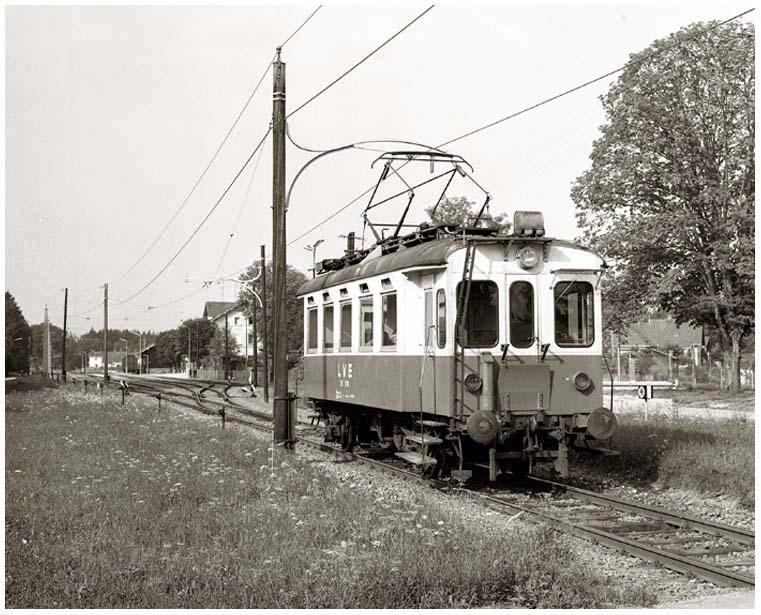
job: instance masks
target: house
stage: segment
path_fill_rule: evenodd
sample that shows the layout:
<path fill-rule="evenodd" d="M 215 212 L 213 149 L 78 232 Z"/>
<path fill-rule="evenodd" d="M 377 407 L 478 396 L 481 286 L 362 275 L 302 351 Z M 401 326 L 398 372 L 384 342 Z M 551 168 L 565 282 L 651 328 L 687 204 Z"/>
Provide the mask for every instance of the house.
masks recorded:
<path fill-rule="evenodd" d="M 229 334 L 237 343 L 239 348 L 238 355 L 252 356 L 254 342 L 252 329 L 253 321 L 245 312 L 241 304 L 237 302 L 211 301 L 205 303 L 203 313 L 203 318 L 212 321 L 224 333 L 226 322 Z"/>
<path fill-rule="evenodd" d="M 141 350 L 141 371 L 144 373 L 149 373 L 150 368 L 167 367 L 159 365 L 158 355 L 158 351 L 155 344 L 151 344 Z"/>
<path fill-rule="evenodd" d="M 690 356 L 693 364 L 699 366 L 702 362 L 702 350 L 705 344 L 703 327 L 685 324 L 679 325 L 670 317 L 651 318 L 646 321 L 630 325 L 620 340 L 620 350 L 655 350 L 666 352 L 669 347 L 675 346 L 680 348 L 684 355 Z M 614 339 L 614 348 L 617 343 Z"/>
<path fill-rule="evenodd" d="M 123 364 L 125 355 L 125 351 L 108 351 L 108 363 L 109 369 L 115 369 L 119 370 L 123 369 Z M 103 369 L 103 353 L 90 351 L 88 354 L 88 368 Z"/>

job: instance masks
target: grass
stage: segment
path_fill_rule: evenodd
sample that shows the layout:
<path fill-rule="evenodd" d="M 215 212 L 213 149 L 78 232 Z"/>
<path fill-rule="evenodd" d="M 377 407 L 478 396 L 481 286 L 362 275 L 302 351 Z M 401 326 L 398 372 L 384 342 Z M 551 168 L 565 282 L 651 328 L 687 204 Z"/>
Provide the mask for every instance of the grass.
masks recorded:
<path fill-rule="evenodd" d="M 755 503 L 754 480 L 754 423 L 741 419 L 717 421 L 683 418 L 651 417 L 646 423 L 642 417 L 619 415 L 619 428 L 613 438 L 612 447 L 622 453 L 617 457 L 591 457 L 585 454 L 573 454 L 572 463 L 589 470 L 595 478 L 625 480 L 637 484 L 650 484 L 656 481 L 664 487 L 691 489 L 706 495 L 727 494 L 737 497 L 742 505 L 753 509 Z"/>
<path fill-rule="evenodd" d="M 131 397 L 124 408 L 115 395 L 84 394 L 69 387 L 6 396 L 6 606 L 21 608 L 368 608 L 516 606 L 580 608 L 653 604 L 654 598 L 646 587 L 622 588 L 591 571 L 569 546 L 554 533 L 520 524 L 503 529 L 473 522 L 451 508 L 430 504 L 422 494 L 407 499 L 379 486 L 369 490 L 341 482 L 302 459 L 281 453 L 273 466 L 266 442 L 246 430 L 221 430 L 218 421 L 191 418 L 180 410 L 166 409 L 158 416 L 155 402 Z"/>

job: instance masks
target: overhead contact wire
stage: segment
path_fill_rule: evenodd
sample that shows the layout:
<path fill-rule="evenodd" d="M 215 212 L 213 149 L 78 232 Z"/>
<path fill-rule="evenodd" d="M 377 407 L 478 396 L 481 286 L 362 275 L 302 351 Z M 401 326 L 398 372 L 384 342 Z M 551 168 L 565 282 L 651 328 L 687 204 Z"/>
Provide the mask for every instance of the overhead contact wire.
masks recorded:
<path fill-rule="evenodd" d="M 338 77 L 307 100 L 294 110 L 286 115 L 286 119 L 290 118 L 327 91 L 347 76 L 362 64 L 369 59 L 384 47 L 410 27 L 431 10 L 433 9 L 435 5 L 431 5 L 411 21 L 389 38 L 348 69 Z"/>
<path fill-rule="evenodd" d="M 229 139 L 240 120 L 259 89 L 271 67 L 276 55 L 268 63 L 251 93 L 247 99 L 209 161 L 198 178 L 177 209 L 156 238 L 148 248 L 126 272 L 115 281 L 119 282 L 132 272 L 143 260 L 163 236 L 174 221 L 184 208 L 191 197 L 217 158 L 220 152 Z M 307 24 L 322 6 L 320 5 L 297 27 L 280 46 L 283 47 Z"/>
<path fill-rule="evenodd" d="M 506 121 L 512 119 L 549 103 L 624 70 L 628 67 L 643 62 L 657 55 L 673 48 L 687 41 L 698 37 L 712 30 L 742 17 L 756 9 L 752 8 L 709 27 L 693 35 L 683 38 L 669 46 L 654 51 L 644 58 L 630 62 L 617 69 L 610 71 L 603 75 L 511 114 L 493 122 L 452 139 L 441 144 L 437 147 L 442 148 Z M 373 190 L 373 185 L 362 193 L 292 240 L 289 245 L 301 239 L 338 215 L 350 207 Z M 406 166 L 406 162 L 399 167 Z"/>
<path fill-rule="evenodd" d="M 123 304 L 128 302 L 138 296 L 154 283 L 168 268 L 171 265 L 200 230 L 219 205 L 261 147 L 272 129 L 270 127 L 264 135 L 256 147 L 251 153 L 247 159 L 212 207 L 203 219 L 180 248 L 155 276 L 139 290 L 128 298 L 123 301 L 118 302 L 118 304 Z"/>

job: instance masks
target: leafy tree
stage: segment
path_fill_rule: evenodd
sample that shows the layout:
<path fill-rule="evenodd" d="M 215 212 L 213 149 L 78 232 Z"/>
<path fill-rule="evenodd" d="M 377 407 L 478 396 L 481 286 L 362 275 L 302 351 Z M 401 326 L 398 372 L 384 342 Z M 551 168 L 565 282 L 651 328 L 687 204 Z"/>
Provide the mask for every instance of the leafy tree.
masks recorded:
<path fill-rule="evenodd" d="M 303 344 L 303 308 L 302 301 L 297 295 L 298 288 L 309 278 L 300 271 L 287 265 L 286 278 L 286 312 L 288 348 L 289 352 L 301 352 Z M 238 296 L 248 316 L 253 316 L 253 304 L 255 300 L 252 293 L 253 287 L 267 305 L 268 325 L 268 332 L 271 337 L 273 330 L 273 305 L 272 301 L 273 285 L 273 271 L 271 260 L 266 266 L 267 291 L 265 298 L 262 293 L 261 277 L 255 282 L 251 281 L 260 269 L 258 263 L 250 266 L 239 278 L 244 283 Z M 257 302 L 256 316 L 257 334 L 262 336 L 263 328 L 263 314 Z M 270 355 L 274 346 L 270 340 Z"/>
<path fill-rule="evenodd" d="M 155 344 L 156 348 L 157 364 L 152 367 L 180 367 L 182 354 L 187 352 L 187 337 L 183 340 L 179 329 L 172 329 L 158 334 Z"/>
<path fill-rule="evenodd" d="M 240 352 L 240 347 L 235 337 L 229 329 L 229 322 L 228 325 L 228 334 L 226 338 L 224 326 L 213 326 L 214 330 L 207 347 L 207 353 L 203 358 L 201 364 L 212 369 L 225 369 L 228 358 L 232 361 Z"/>
<path fill-rule="evenodd" d="M 433 224 L 438 225 L 445 224 L 449 225 L 466 226 L 468 219 L 477 217 L 480 204 L 477 209 L 475 202 L 469 200 L 465 197 L 445 197 L 436 208 L 435 214 L 432 217 L 433 206 L 425 209 L 426 213 Z M 503 213 L 495 216 L 491 216 L 491 225 L 495 225 L 501 233 L 507 233 L 511 227 L 510 223 L 507 219 L 507 214 Z M 488 215 L 488 211 L 484 211 L 484 215 Z"/>
<path fill-rule="evenodd" d="M 613 270 L 605 278 L 606 327 L 619 330 L 651 309 L 666 309 L 677 321 L 707 326 L 715 330 L 720 347 L 733 371 L 732 387 L 738 388 L 741 341 L 754 330 L 754 25 L 738 22 L 724 25 L 657 55 L 652 54 L 713 24 L 695 23 L 633 55 L 629 66 L 601 100 L 607 118 L 600 137 L 593 145 L 590 169 L 577 179 L 570 193 L 577 207 L 577 222 L 583 233 L 582 240 L 608 258 Z"/>
<path fill-rule="evenodd" d="M 30 361 L 29 356 L 29 340 L 31 336 L 31 329 L 11 293 L 5 291 L 5 368 L 6 374 L 13 372 L 29 372 Z"/>

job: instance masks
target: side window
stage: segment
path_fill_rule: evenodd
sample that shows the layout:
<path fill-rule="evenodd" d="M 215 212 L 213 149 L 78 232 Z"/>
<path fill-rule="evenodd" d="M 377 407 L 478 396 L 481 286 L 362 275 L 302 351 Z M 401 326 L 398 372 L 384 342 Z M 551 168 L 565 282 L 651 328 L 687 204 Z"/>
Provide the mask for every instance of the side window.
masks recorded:
<path fill-rule="evenodd" d="M 351 302 L 343 302 L 340 307 L 340 351 L 351 351 L 352 337 L 352 306 Z"/>
<path fill-rule="evenodd" d="M 439 348 L 444 348 L 446 344 L 447 331 L 446 328 L 446 294 L 444 289 L 439 289 L 437 292 L 436 311 L 437 317 L 437 340 Z"/>
<path fill-rule="evenodd" d="M 317 308 L 309 308 L 307 312 L 307 353 L 315 353 L 317 349 L 318 332 L 317 327 L 318 320 L 317 313 Z"/>
<path fill-rule="evenodd" d="M 360 312 L 359 316 L 360 334 L 360 350 L 372 350 L 373 342 L 373 297 L 369 296 L 360 298 Z"/>
<path fill-rule="evenodd" d="M 382 308 L 382 347 L 388 349 L 395 348 L 397 343 L 397 298 L 396 293 L 388 293 L 381 296 Z"/>
<path fill-rule="evenodd" d="M 325 305 L 323 309 L 323 346 L 324 352 L 332 351 L 334 347 L 334 308 L 332 304 L 328 305 Z"/>
<path fill-rule="evenodd" d="M 499 326 L 498 322 L 499 300 L 498 288 L 496 282 L 485 280 L 475 280 L 470 282 L 470 289 L 467 303 L 466 318 L 462 343 L 463 347 L 470 348 L 487 348 L 495 346 L 498 340 Z M 457 288 L 458 299 L 466 289 L 461 281 Z"/>
<path fill-rule="evenodd" d="M 534 342 L 534 293 L 532 283 L 525 281 L 517 281 L 510 284 L 509 302 L 509 319 L 510 343 L 516 348 L 529 348 Z"/>
<path fill-rule="evenodd" d="M 592 285 L 588 282 L 568 281 L 559 281 L 554 287 L 555 341 L 558 346 L 565 347 L 590 347 L 594 341 L 594 293 Z"/>

